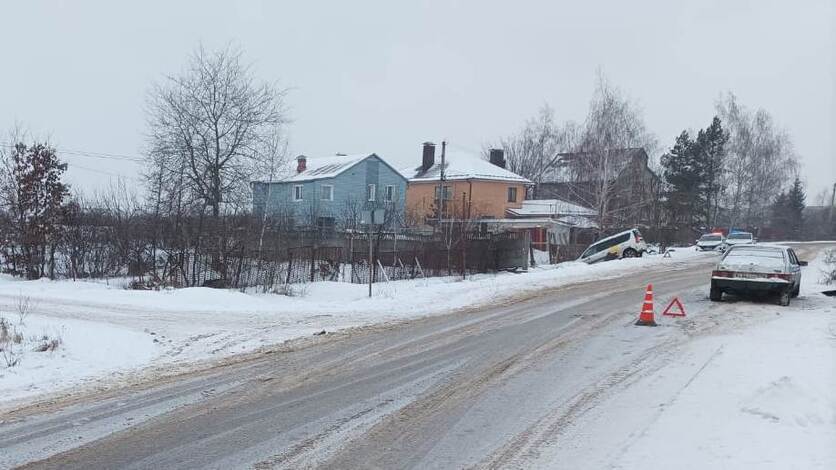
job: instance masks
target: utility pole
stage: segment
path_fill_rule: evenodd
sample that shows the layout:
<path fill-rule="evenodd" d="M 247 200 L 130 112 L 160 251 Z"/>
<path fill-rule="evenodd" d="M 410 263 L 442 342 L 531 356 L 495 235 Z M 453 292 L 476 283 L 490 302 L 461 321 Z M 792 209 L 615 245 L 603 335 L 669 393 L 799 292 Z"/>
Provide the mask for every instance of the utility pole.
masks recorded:
<path fill-rule="evenodd" d="M 374 271 L 373 268 L 373 251 L 372 232 L 373 222 L 374 221 L 370 220 L 368 226 L 368 238 L 369 242 L 368 259 L 369 280 L 368 291 L 368 295 L 370 299 L 372 296 L 372 288 Z M 372 210 L 372 218 L 374 212 Z"/>
<path fill-rule="evenodd" d="M 446 153 L 446 141 L 442 141 L 441 165 L 440 170 L 440 196 L 441 216 L 442 220 L 446 210 L 446 200 L 444 192 L 444 183 L 446 179 L 445 173 Z"/>
<path fill-rule="evenodd" d="M 836 205 L 836 183 L 834 183 L 833 188 L 833 189 L 829 211 L 828 221 L 829 227 L 832 231 L 833 227 L 833 223 L 834 205 Z"/>

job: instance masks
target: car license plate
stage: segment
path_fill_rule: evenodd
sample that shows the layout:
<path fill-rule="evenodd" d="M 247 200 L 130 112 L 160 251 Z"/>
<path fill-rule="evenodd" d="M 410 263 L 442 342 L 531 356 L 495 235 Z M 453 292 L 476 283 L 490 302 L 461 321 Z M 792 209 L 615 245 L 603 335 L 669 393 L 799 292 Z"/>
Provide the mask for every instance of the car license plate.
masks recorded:
<path fill-rule="evenodd" d="M 760 274 L 756 273 L 737 272 L 734 277 L 746 279 L 754 279 L 762 277 Z"/>

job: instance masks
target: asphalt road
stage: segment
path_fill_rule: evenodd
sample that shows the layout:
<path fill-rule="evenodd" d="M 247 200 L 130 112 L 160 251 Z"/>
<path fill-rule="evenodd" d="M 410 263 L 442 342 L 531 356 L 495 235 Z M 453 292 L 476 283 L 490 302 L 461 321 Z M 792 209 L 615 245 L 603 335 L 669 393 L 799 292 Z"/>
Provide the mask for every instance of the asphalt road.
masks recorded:
<path fill-rule="evenodd" d="M 672 261 L 636 276 L 588 282 L 547 291 L 534 297 L 383 328 L 373 328 L 329 336 L 299 349 L 266 355 L 237 364 L 105 394 L 87 400 L 12 413 L 0 427 L 0 467 L 26 464 L 24 468 L 463 468 L 507 468 L 549 441 L 535 432 L 542 416 L 551 416 L 554 427 L 570 421 L 614 387 L 640 373 L 665 345 L 664 336 L 637 328 L 626 330 L 636 318 L 646 283 L 653 282 L 658 297 L 697 291 L 704 298 L 712 260 Z M 613 334 L 617 330 L 628 331 L 635 338 L 628 341 Z"/>

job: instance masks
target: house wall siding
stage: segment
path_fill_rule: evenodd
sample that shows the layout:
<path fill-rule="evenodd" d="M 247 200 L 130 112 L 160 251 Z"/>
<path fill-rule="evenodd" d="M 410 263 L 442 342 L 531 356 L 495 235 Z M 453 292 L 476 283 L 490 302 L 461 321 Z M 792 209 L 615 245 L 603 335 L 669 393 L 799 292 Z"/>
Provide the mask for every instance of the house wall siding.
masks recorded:
<path fill-rule="evenodd" d="M 452 197 L 447 204 L 448 213 L 458 217 L 465 216 L 462 204 L 463 196 L 465 204 L 470 203 L 470 218 L 506 218 L 506 208 L 521 208 L 525 193 L 525 185 L 500 181 L 470 180 L 445 181 L 445 186 L 451 186 Z M 433 216 L 435 193 L 439 183 L 435 182 L 410 182 L 407 189 L 407 196 L 406 205 L 408 217 L 418 223 L 423 223 L 424 219 Z M 509 187 L 517 187 L 517 201 L 512 203 L 507 201 Z"/>
<path fill-rule="evenodd" d="M 269 184 L 269 204 L 264 205 L 267 200 L 268 183 L 253 183 L 253 207 L 256 214 L 263 214 L 265 207 L 271 216 L 284 216 L 292 218 L 294 223 L 303 225 L 316 224 L 318 218 L 322 217 L 333 218 L 337 224 L 350 224 L 360 217 L 362 211 L 372 208 L 384 207 L 396 214 L 398 220 L 404 208 L 406 191 L 406 178 L 376 157 L 372 155 L 335 177 L 301 182 L 278 182 Z M 324 185 L 333 185 L 333 201 L 321 200 L 321 192 Z M 385 188 L 388 184 L 395 187 L 394 201 L 384 203 Z M 293 201 L 293 188 L 296 184 L 303 187 L 303 201 Z M 375 201 L 368 201 L 367 190 L 369 184 L 376 184 Z"/>

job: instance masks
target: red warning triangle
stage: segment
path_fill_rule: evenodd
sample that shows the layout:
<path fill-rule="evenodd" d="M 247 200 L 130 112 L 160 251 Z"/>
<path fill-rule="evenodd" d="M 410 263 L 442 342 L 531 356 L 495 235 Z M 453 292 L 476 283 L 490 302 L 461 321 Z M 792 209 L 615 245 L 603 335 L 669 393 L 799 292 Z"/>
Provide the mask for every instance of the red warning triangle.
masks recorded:
<path fill-rule="evenodd" d="M 665 309 L 661 315 L 668 316 L 682 317 L 686 316 L 684 306 L 678 297 L 674 297 Z M 676 311 L 671 310 L 676 305 Z"/>

